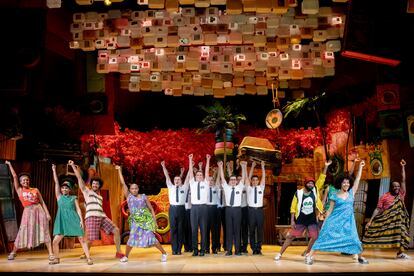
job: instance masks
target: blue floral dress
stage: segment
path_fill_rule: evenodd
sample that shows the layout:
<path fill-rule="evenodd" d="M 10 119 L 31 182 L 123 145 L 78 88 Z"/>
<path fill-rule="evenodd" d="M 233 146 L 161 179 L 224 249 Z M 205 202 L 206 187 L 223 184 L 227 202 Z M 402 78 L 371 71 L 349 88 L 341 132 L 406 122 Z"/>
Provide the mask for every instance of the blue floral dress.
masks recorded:
<path fill-rule="evenodd" d="M 149 247 L 155 245 L 157 241 L 154 234 L 155 228 L 155 222 L 153 218 L 151 213 L 146 204 L 146 195 L 142 194 L 139 198 L 129 193 L 127 200 L 130 212 L 130 216 L 128 220 L 130 225 L 130 233 L 127 245 L 131 247 Z"/>
<path fill-rule="evenodd" d="M 335 206 L 330 216 L 325 221 L 320 231 L 318 238 L 312 248 L 314 250 L 333 252 L 339 252 L 351 254 L 358 254 L 362 252 L 362 246 L 358 234 L 354 214 L 354 198 L 352 189 L 349 189 L 348 198 L 344 199 L 338 197 L 337 193 L 333 193 L 331 199 L 335 201 Z"/>

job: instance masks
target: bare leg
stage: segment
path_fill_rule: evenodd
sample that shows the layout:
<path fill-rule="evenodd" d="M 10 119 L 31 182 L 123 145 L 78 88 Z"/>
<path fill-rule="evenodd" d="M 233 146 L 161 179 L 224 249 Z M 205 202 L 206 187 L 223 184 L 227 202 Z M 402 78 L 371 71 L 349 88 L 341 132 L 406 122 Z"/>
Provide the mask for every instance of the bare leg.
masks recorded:
<path fill-rule="evenodd" d="M 311 238 L 307 247 L 306 252 L 305 250 L 305 255 L 306 255 L 310 252 L 312 247 L 316 240 L 316 238 Z"/>
<path fill-rule="evenodd" d="M 157 244 L 156 242 L 155 246 L 162 254 L 168 254 L 166 252 L 160 243 L 157 241 Z"/>
<path fill-rule="evenodd" d="M 128 257 L 132 249 L 132 247 L 127 245 L 126 248 L 125 256 Z"/>
<path fill-rule="evenodd" d="M 84 238 L 80 236 L 79 238 L 78 236 L 79 242 L 80 242 L 86 257 L 88 260 L 90 257 L 90 253 L 89 249 L 88 242 L 87 242 L 83 239 Z"/>
<path fill-rule="evenodd" d="M 63 238 L 63 235 L 56 235 L 53 240 L 53 250 L 55 258 L 59 258 L 59 246 L 60 242 Z M 49 253 L 49 255 L 51 255 L 53 254 L 50 254 L 50 250 Z"/>
<path fill-rule="evenodd" d="M 279 253 L 281 254 L 279 255 L 283 255 L 283 254 L 285 251 L 290 245 L 294 239 L 294 238 L 289 232 L 286 237 L 286 239 L 282 246 L 282 247 Z"/>
<path fill-rule="evenodd" d="M 114 241 L 116 248 L 116 252 L 121 252 L 120 243 L 120 232 L 118 227 L 116 227 L 113 231 L 114 237 Z"/>

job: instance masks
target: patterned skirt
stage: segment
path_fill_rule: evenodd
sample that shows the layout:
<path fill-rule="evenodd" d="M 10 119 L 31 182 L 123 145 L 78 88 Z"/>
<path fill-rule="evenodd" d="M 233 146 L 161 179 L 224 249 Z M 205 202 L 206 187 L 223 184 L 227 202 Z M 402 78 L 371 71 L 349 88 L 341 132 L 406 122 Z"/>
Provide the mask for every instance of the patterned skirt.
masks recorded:
<path fill-rule="evenodd" d="M 364 248 L 403 248 L 407 249 L 410 241 L 409 234 L 409 216 L 404 204 L 400 199 L 397 199 L 390 208 L 374 218 L 370 226 L 366 232 L 362 240 Z"/>
<path fill-rule="evenodd" d="M 34 204 L 25 207 L 22 215 L 21 222 L 17 236 L 15 240 L 15 245 L 18 249 L 22 248 L 26 248 L 30 249 L 38 246 L 43 243 L 46 243 L 51 241 L 49 230 L 49 224 L 47 219 L 44 210 L 40 204 Z"/>
<path fill-rule="evenodd" d="M 157 240 L 154 233 L 156 226 L 153 218 L 151 213 L 148 208 L 140 208 L 134 211 L 132 215 L 131 214 L 129 219 L 130 227 L 130 233 L 127 245 L 133 247 L 142 247 L 144 248 L 152 246 L 156 244 Z"/>

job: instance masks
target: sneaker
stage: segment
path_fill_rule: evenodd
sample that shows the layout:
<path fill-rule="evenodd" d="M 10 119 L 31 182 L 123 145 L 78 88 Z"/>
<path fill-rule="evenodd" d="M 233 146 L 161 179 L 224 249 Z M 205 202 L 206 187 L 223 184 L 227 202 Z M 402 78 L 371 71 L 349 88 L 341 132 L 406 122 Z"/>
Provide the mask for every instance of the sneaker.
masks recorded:
<path fill-rule="evenodd" d="M 399 253 L 401 254 L 397 254 L 396 258 L 399 259 L 411 259 L 411 257 L 404 253 Z"/>
<path fill-rule="evenodd" d="M 358 257 L 358 262 L 361 264 L 368 264 L 369 263 L 368 260 L 367 260 L 363 257 Z"/>
<path fill-rule="evenodd" d="M 120 253 L 122 252 L 117 252 L 115 256 L 115 257 L 120 259 L 126 256 L 124 255 L 126 254 Z"/>
<path fill-rule="evenodd" d="M 282 256 L 280 253 L 277 253 L 274 258 L 275 261 L 280 261 L 280 260 Z"/>
<path fill-rule="evenodd" d="M 309 256 L 306 256 L 305 259 L 305 264 L 310 265 L 312 265 L 314 261 L 313 262 L 313 257 Z"/>
<path fill-rule="evenodd" d="M 14 260 L 17 254 L 12 252 L 8 255 L 8 260 Z"/>
<path fill-rule="evenodd" d="M 161 258 L 161 262 L 167 262 L 167 254 L 162 254 Z"/>
<path fill-rule="evenodd" d="M 127 263 L 128 261 L 128 257 L 124 256 L 121 258 L 120 257 L 120 262 L 123 263 Z"/>

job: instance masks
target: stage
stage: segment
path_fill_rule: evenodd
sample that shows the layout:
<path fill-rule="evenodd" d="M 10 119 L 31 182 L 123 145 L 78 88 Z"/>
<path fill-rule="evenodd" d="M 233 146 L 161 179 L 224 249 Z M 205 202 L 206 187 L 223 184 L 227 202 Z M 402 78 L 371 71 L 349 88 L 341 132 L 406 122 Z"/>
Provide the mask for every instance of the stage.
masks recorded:
<path fill-rule="evenodd" d="M 82 253 L 81 247 L 69 250 L 61 250 L 60 264 L 54 265 L 48 265 L 47 250 L 40 250 L 25 252 L 19 252 L 14 261 L 7 261 L 7 255 L 3 254 L 0 258 L 0 273 L 13 272 L 33 275 L 46 273 L 53 275 L 68 273 L 75 273 L 80 275 L 93 274 L 108 274 L 112 273 L 119 274 L 193 274 L 208 275 L 235 274 L 239 275 L 260 273 L 271 274 L 285 274 L 296 275 L 308 273 L 321 273 L 325 275 L 336 275 L 357 273 L 388 274 L 414 274 L 414 253 L 411 249 L 408 253 L 412 258 L 408 260 L 396 260 L 394 251 L 380 250 L 365 250 L 364 255 L 369 261 L 369 265 L 362 265 L 353 261 L 352 256 L 343 256 L 337 253 L 316 253 L 314 265 L 306 265 L 301 254 L 304 250 L 305 246 L 290 246 L 278 263 L 272 259 L 281 246 L 264 246 L 262 256 L 252 256 L 250 251 L 248 255 L 226 257 L 222 251 L 217 255 L 210 254 L 203 257 L 193 257 L 190 252 L 177 256 L 171 255 L 170 245 L 163 245 L 169 254 L 167 263 L 160 263 L 161 254 L 154 248 L 144 249 L 132 249 L 128 263 L 120 263 L 118 259 L 114 259 L 115 251 L 115 246 L 98 246 L 91 249 L 94 265 L 87 265 L 85 260 L 78 258 Z"/>

